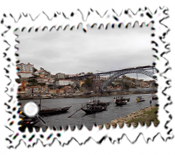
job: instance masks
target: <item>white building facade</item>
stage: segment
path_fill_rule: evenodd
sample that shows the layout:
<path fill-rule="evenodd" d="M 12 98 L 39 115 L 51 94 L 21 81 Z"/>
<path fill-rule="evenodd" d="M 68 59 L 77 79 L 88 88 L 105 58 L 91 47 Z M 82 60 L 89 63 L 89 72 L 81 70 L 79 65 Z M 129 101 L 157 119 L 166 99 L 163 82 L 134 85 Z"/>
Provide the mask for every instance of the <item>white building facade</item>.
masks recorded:
<path fill-rule="evenodd" d="M 74 84 L 75 83 L 70 80 L 58 80 L 60 81 L 56 81 L 56 85 L 59 86 L 65 86 Z"/>
<path fill-rule="evenodd" d="M 21 63 L 16 66 L 19 68 L 18 76 L 19 75 L 23 78 L 28 78 L 33 76 L 34 69 L 34 65 L 33 65 L 29 63 L 27 64 Z"/>
<path fill-rule="evenodd" d="M 55 76 L 55 78 L 62 79 L 64 79 L 66 75 L 63 73 L 57 73 Z"/>
<path fill-rule="evenodd" d="M 17 74 L 23 78 L 28 78 L 33 76 L 31 72 L 17 72 L 19 73 Z"/>

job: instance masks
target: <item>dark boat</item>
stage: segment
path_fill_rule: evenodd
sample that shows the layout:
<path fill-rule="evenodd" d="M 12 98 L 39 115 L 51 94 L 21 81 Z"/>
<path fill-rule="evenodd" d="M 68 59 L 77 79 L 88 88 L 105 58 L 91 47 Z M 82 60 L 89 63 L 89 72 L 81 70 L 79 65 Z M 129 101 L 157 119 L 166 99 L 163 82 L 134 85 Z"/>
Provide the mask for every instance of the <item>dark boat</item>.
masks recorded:
<path fill-rule="evenodd" d="M 153 97 L 152 95 L 152 100 L 158 100 L 158 98 L 155 94 Z"/>
<path fill-rule="evenodd" d="M 131 98 L 124 98 L 121 96 L 122 97 L 118 97 L 114 98 L 114 102 L 115 102 L 117 106 L 126 105 L 128 101 L 129 103 L 130 99 Z"/>
<path fill-rule="evenodd" d="M 71 107 L 72 106 L 62 108 L 58 108 L 50 109 L 44 106 L 42 106 L 41 101 L 41 91 L 39 95 L 38 94 L 40 101 L 40 102 L 38 106 L 39 106 L 39 111 L 38 115 L 43 116 L 53 115 L 57 114 L 66 113 Z M 42 109 L 41 106 L 46 108 L 48 109 Z"/>
<path fill-rule="evenodd" d="M 57 108 L 53 109 L 41 110 L 39 111 L 39 115 L 43 116 L 44 115 L 51 115 L 58 114 L 65 113 L 72 107 L 70 106 L 71 107 Z"/>
<path fill-rule="evenodd" d="M 130 98 L 125 98 L 122 96 L 120 97 L 116 97 L 116 101 L 125 101 L 129 102 L 130 100 Z"/>
<path fill-rule="evenodd" d="M 115 102 L 117 106 L 126 105 L 127 104 L 127 100 L 116 100 Z"/>
<path fill-rule="evenodd" d="M 98 106 L 108 106 L 110 102 L 100 102 L 100 100 L 91 100 L 93 101 L 90 100 L 87 104 L 91 105 L 94 104 Z"/>
<path fill-rule="evenodd" d="M 99 112 L 106 111 L 107 110 L 107 106 L 100 106 L 96 104 L 87 104 L 86 106 L 88 107 L 84 108 L 81 108 L 86 114 L 90 114 Z"/>

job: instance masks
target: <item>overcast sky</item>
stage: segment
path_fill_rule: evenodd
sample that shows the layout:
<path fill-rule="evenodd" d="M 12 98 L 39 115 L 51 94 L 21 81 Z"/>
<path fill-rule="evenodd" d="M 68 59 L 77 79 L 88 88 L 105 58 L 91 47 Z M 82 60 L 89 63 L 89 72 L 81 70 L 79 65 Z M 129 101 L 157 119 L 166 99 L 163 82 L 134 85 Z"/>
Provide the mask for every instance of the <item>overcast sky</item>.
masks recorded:
<path fill-rule="evenodd" d="M 37 70 L 41 67 L 49 71 L 53 74 L 60 72 L 68 74 L 73 74 L 83 72 L 95 72 L 107 71 L 139 66 L 150 65 L 156 60 L 153 57 L 153 52 L 151 49 L 151 26 L 148 27 L 144 26 L 141 28 L 138 26 L 134 28 L 119 28 L 117 27 L 113 29 L 109 28 L 108 30 L 102 29 L 98 30 L 97 28 L 89 28 L 85 34 L 82 29 L 70 31 L 69 29 L 65 31 L 61 30 L 57 31 L 54 29 L 50 32 L 46 31 L 32 32 L 28 33 L 27 31 L 21 32 L 18 31 L 19 37 L 20 44 L 18 44 L 19 50 L 19 58 L 21 63 L 32 63 Z M 147 76 L 140 76 L 145 79 Z"/>

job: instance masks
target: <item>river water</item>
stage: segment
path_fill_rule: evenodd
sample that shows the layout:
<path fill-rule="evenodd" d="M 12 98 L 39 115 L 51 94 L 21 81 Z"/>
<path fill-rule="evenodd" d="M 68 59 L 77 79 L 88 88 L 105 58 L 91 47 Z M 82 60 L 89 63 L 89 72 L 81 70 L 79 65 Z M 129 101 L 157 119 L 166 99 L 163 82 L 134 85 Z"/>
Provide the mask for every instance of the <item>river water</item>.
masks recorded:
<path fill-rule="evenodd" d="M 120 106 L 116 106 L 116 104 L 112 101 L 115 96 L 99 97 L 99 98 L 101 102 L 111 102 L 109 106 L 108 107 L 107 111 L 105 111 L 93 114 L 86 115 L 84 111 L 81 110 L 74 114 L 72 117 L 68 118 L 71 115 L 77 110 L 79 109 L 88 102 L 90 98 L 72 98 L 52 99 L 43 99 L 42 101 L 42 105 L 51 109 L 52 108 L 64 107 L 68 106 L 72 106 L 67 113 L 66 113 L 55 115 L 44 117 L 43 118 L 49 127 L 53 127 L 54 126 L 59 129 L 61 126 L 65 129 L 67 125 L 71 125 L 70 126 L 72 129 L 75 125 L 79 127 L 83 124 L 89 129 L 91 129 L 94 124 L 101 125 L 109 122 L 114 119 L 125 116 L 135 111 L 137 111 L 143 108 L 150 106 L 150 102 L 152 95 L 150 94 L 142 94 L 136 95 L 138 94 L 133 94 L 131 95 L 122 95 L 125 97 L 130 98 L 130 103 L 129 101 L 127 105 Z M 141 102 L 137 103 L 136 98 L 137 96 L 141 96 L 145 98 L 145 102 Z M 20 100 L 20 102 L 23 105 L 32 100 Z M 35 125 L 41 127 L 46 127 L 40 122 Z M 157 100 L 153 100 L 152 105 L 153 105 L 157 104 Z M 35 100 L 34 102 L 39 104 L 39 100 Z"/>

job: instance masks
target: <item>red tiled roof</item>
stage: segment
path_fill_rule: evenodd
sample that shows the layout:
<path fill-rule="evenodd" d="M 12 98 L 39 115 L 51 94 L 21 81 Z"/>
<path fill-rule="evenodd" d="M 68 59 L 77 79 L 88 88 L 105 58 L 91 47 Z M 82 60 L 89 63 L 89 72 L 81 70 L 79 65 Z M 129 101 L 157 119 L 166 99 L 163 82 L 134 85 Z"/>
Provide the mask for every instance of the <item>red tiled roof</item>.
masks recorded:
<path fill-rule="evenodd" d="M 33 73 L 31 72 L 17 72 L 20 73 Z"/>
<path fill-rule="evenodd" d="M 62 88 L 59 90 L 64 90 L 68 88 L 70 88 L 70 86 L 66 86 Z"/>
<path fill-rule="evenodd" d="M 31 64 L 30 63 L 26 64 L 24 64 L 26 63 L 21 63 L 16 65 L 30 65 L 35 66 Z"/>

